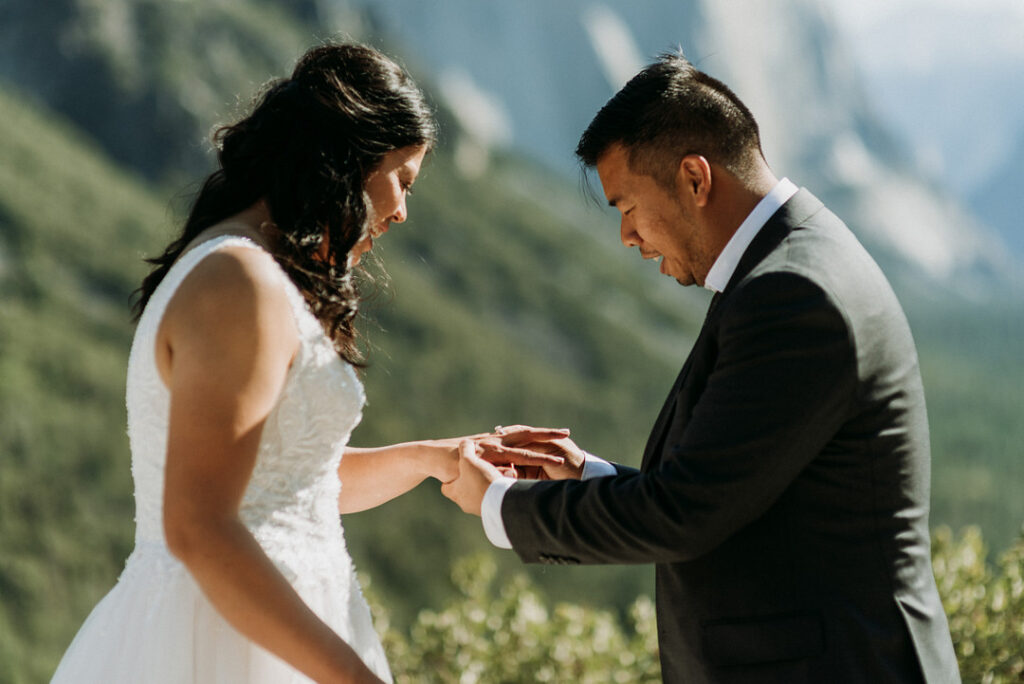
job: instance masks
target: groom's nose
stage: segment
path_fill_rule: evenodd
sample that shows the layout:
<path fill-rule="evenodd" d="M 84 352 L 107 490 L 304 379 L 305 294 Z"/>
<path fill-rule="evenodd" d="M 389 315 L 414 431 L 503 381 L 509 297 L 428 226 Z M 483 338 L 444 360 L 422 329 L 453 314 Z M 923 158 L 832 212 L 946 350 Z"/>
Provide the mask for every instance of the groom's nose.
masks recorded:
<path fill-rule="evenodd" d="M 620 222 L 620 240 L 625 247 L 635 247 L 640 245 L 640 241 L 639 236 L 633 228 L 631 222 L 625 217 L 623 217 Z"/>

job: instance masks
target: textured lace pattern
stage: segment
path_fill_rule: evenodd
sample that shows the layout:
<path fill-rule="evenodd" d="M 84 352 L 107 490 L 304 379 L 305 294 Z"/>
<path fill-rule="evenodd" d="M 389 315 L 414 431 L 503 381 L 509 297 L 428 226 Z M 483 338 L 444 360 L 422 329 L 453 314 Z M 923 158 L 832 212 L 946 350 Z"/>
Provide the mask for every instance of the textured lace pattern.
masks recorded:
<path fill-rule="evenodd" d="M 158 327 L 169 301 L 185 277 L 202 259 L 219 249 L 238 246 L 260 250 L 256 244 L 242 237 L 221 236 L 193 248 L 175 264 L 153 294 L 138 325 L 129 360 L 127 387 L 128 423 L 136 501 L 136 545 L 116 585 L 92 611 L 63 658 L 52 680 L 53 684 L 309 684 L 310 680 L 233 629 L 209 602 L 183 564 L 168 552 L 163 534 L 162 507 L 170 396 L 158 373 L 155 352 Z M 392 681 L 388 666 L 345 546 L 336 504 L 341 485 L 336 474 L 348 437 L 359 421 L 366 397 L 352 367 L 340 359 L 292 281 L 278 268 L 299 331 L 300 345 L 277 402 L 264 424 L 255 465 L 239 511 L 243 522 L 303 600 L 383 681 Z"/>
<path fill-rule="evenodd" d="M 365 397 L 362 387 L 352 367 L 340 359 L 295 285 L 280 271 L 281 279 L 290 299 L 301 340 L 299 351 L 289 371 L 282 392 L 263 429 L 256 464 L 241 507 L 241 519 L 267 550 L 280 549 L 285 561 L 291 552 L 338 540 L 337 500 L 341 487 L 336 471 L 350 435 L 360 420 Z M 163 542 L 162 516 L 163 484 L 169 413 L 169 393 L 159 376 L 155 358 L 156 335 L 166 306 L 187 274 L 207 255 L 229 246 L 259 247 L 245 238 L 224 235 L 193 248 L 172 268 L 149 302 L 139 323 L 129 358 L 126 398 L 136 504 L 136 542 Z"/>
<path fill-rule="evenodd" d="M 306 603 L 361 655 L 380 677 L 389 680 L 388 668 L 344 542 L 337 506 L 341 485 L 336 473 L 350 434 L 360 420 L 365 398 L 363 388 L 351 365 L 341 360 L 294 284 L 279 270 L 299 330 L 300 346 L 276 404 L 265 422 L 254 469 L 240 508 L 240 518 Z M 191 582 L 162 582 L 159 577 L 179 577 L 188 573 L 167 551 L 162 526 L 163 488 L 170 396 L 158 373 L 155 354 L 157 332 L 166 307 L 184 278 L 202 259 L 219 249 L 235 246 L 262 249 L 248 239 L 223 235 L 191 249 L 170 271 L 154 293 L 139 322 L 129 358 L 126 396 L 136 507 L 136 547 L 112 595 L 131 595 L 138 590 L 164 594 L 163 589 L 142 590 L 142 586 L 191 586 Z M 307 681 L 296 674 L 287 681 Z"/>

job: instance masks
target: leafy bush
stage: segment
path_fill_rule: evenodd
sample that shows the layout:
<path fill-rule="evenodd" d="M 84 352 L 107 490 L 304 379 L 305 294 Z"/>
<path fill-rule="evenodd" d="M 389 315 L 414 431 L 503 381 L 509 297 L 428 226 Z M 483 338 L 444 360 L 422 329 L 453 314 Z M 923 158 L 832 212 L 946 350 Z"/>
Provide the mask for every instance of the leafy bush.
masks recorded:
<path fill-rule="evenodd" d="M 398 684 L 425 682 L 456 684 L 523 682 L 660 682 L 654 605 L 648 597 L 642 595 L 630 606 L 625 624 L 615 613 L 558 602 L 551 610 L 527 577 L 520 573 L 494 591 L 497 566 L 489 553 L 477 553 L 455 562 L 451 576 L 461 595 L 439 611 L 422 611 L 405 634 L 391 628 L 377 600 L 374 610 Z"/>
<path fill-rule="evenodd" d="M 145 270 L 140 255 L 155 253 L 168 240 L 167 188 L 155 191 L 138 177 L 173 180 L 207 167 L 205 133 L 228 93 L 245 92 L 281 69 L 313 38 L 273 3 L 56 3 L 69 11 L 56 20 L 51 3 L 12 3 L 37 19 L 28 30 L 5 32 L 36 45 L 53 45 L 47 36 L 76 35 L 74 48 L 16 61 L 33 67 L 22 94 L 0 82 L 0 497 L 0 682 L 45 682 L 86 614 L 114 581 L 132 544 L 132 499 L 124 421 L 124 366 L 131 337 L 126 298 Z M 569 426 L 580 443 L 623 463 L 640 453 L 647 427 L 697 331 L 708 293 L 679 288 L 619 248 L 614 218 L 586 207 L 571 184 L 522 160 L 498 156 L 485 179 L 461 179 L 443 145 L 420 181 L 411 219 L 383 243 L 395 295 L 372 311 L 381 324 L 366 381 L 370 404 L 355 440 L 360 445 L 478 431 L 498 423 L 525 422 Z M 453 595 L 443 572 L 421 573 L 486 545 L 478 525 L 425 486 L 389 505 L 345 521 L 350 550 L 389 598 L 396 670 L 406 681 L 456 679 L 548 676 L 607 679 L 600 637 L 635 661 L 610 667 L 631 682 L 657 672 L 652 615 L 642 616 L 649 569 L 623 566 L 543 573 L 525 569 L 526 579 L 504 580 L 516 558 L 499 558 L 500 578 Z M 909 312 L 921 350 L 935 453 L 932 520 L 953 524 L 981 523 L 989 542 L 1003 549 L 1024 511 L 1018 491 L 1024 469 L 1018 446 L 1024 437 L 1019 411 L 1024 366 L 1017 363 L 1024 313 L 1020 303 L 1004 311 L 942 300 L 931 311 Z M 942 584 L 966 680 L 1004 681 L 1020 672 L 1020 548 L 995 575 L 986 569 L 979 549 L 948 578 L 963 595 Z M 429 605 L 436 619 L 467 620 L 473 604 L 504 620 L 519 615 L 525 632 L 497 649 L 477 651 L 456 641 L 450 648 L 489 665 L 464 672 L 434 652 L 436 675 L 413 657 L 428 652 L 417 634 L 441 649 L 443 628 L 416 612 Z M 600 597 L 602 610 L 557 605 L 541 620 L 523 602 L 542 591 L 576 603 Z M 467 628 L 475 640 L 505 640 L 489 619 Z M 48 92 L 61 94 L 55 104 L 84 129 L 33 103 Z M 937 553 L 968 553 L 971 535 L 936 544 Z M 132 39 L 106 43 L 102 30 L 121 27 Z M 576 634 L 568 645 L 555 636 Z"/>
<path fill-rule="evenodd" d="M 963 529 L 958 537 L 947 526 L 935 530 L 933 541 L 933 565 L 960 665 L 963 681 L 990 684 L 1024 680 L 1024 533 L 998 560 L 993 568 L 985 563 L 986 551 L 980 528 L 973 526 Z"/>
<path fill-rule="evenodd" d="M 534 682 L 660 682 L 655 615 L 652 600 L 640 595 L 630 607 L 625 621 L 612 612 L 557 602 L 551 610 L 526 575 L 519 574 L 495 589 L 496 565 L 490 554 L 480 553 L 463 558 L 453 566 L 452 579 L 461 595 L 439 611 L 422 611 L 406 633 L 395 629 L 373 592 L 368 592 L 398 684 L 433 682 L 452 684 Z M 978 527 L 967 527 L 956 537 L 947 526 L 936 529 L 933 545 L 933 565 L 949 623 L 964 682 L 988 684 L 1007 683 L 1024 679 L 1024 534 L 999 558 L 994 568 L 985 564 L 985 545 Z"/>

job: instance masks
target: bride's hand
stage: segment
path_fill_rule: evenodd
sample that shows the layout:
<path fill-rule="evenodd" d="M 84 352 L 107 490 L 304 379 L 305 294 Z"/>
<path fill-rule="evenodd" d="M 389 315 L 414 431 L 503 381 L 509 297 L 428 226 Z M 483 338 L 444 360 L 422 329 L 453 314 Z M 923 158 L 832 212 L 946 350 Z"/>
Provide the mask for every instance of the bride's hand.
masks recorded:
<path fill-rule="evenodd" d="M 423 443 L 426 465 L 427 475 L 436 479 L 443 483 L 452 482 L 459 474 L 459 444 L 466 439 L 478 442 L 493 435 L 489 433 L 481 433 L 473 435 L 452 438 L 429 440 Z"/>

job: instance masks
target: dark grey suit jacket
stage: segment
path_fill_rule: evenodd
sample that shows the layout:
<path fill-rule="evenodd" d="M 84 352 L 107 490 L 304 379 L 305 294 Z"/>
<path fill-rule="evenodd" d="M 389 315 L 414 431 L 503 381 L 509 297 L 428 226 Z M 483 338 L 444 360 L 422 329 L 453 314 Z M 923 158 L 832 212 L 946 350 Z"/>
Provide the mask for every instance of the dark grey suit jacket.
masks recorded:
<path fill-rule="evenodd" d="M 745 253 L 725 291 L 714 300 L 702 330 L 652 430 L 639 471 L 617 465 L 618 475 L 585 481 L 517 482 L 504 498 L 501 514 L 515 551 L 527 563 L 656 563 L 658 626 L 663 679 L 668 682 L 958 682 L 960 676 L 930 563 L 929 511 L 930 451 L 925 404 L 915 348 L 905 316 L 884 275 L 845 225 L 806 190 L 801 190 L 766 223 Z"/>

